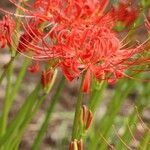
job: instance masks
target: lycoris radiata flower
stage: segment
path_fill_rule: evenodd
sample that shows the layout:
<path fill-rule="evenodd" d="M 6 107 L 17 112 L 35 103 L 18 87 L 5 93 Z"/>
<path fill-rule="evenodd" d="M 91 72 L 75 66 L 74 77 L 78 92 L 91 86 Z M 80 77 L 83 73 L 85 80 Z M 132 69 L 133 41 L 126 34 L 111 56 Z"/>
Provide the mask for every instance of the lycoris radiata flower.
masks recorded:
<path fill-rule="evenodd" d="M 19 5 L 13 1 L 9 0 L 21 11 L 21 14 L 15 14 L 4 11 L 7 13 L 22 18 L 22 33 L 16 33 L 16 36 L 20 38 L 17 50 L 18 52 L 31 58 L 36 61 L 52 62 L 53 70 L 60 67 L 65 77 L 70 81 L 81 76 L 81 73 L 85 75 L 83 83 L 83 92 L 89 92 L 91 79 L 92 77 L 99 81 L 106 80 L 112 84 L 124 77 L 134 78 L 126 73 L 126 71 L 138 65 L 143 65 L 149 63 L 149 57 L 142 56 L 143 51 L 148 50 L 150 46 L 149 39 L 142 43 L 131 46 L 129 43 L 124 43 L 126 38 L 120 38 L 119 33 L 114 30 L 115 25 L 119 21 L 123 23 L 127 27 L 133 23 L 137 17 L 139 12 L 138 9 L 133 8 L 127 3 L 119 3 L 117 7 L 111 7 L 108 11 L 109 4 L 109 0 L 39 0 L 35 0 L 31 5 L 23 0 L 23 6 Z M 45 85 L 48 78 L 47 75 L 50 74 L 48 69 L 48 74 L 45 73 L 46 79 L 41 78 Z M 149 22 L 147 20 L 146 25 L 149 30 L 150 27 Z M 33 73 L 35 71 L 31 68 Z"/>

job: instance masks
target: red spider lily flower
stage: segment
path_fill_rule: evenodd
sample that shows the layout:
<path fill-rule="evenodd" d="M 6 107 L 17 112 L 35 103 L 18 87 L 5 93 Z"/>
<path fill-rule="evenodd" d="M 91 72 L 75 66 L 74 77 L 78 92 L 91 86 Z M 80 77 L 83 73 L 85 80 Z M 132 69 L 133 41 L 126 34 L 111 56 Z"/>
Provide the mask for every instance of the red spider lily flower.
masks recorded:
<path fill-rule="evenodd" d="M 125 26 L 127 26 L 134 22 L 137 18 L 139 14 L 139 10 L 138 9 L 131 6 L 130 5 L 127 1 L 126 3 L 124 2 L 120 2 L 118 8 L 117 8 L 113 10 L 116 11 L 118 15 L 118 21 L 122 21 L 123 22 Z"/>
<path fill-rule="evenodd" d="M 78 68 L 79 63 L 78 65 L 77 62 L 79 60 L 68 59 L 63 60 L 60 64 L 60 66 L 66 78 L 70 81 L 71 81 L 76 78 L 79 77 L 80 73 L 79 68 L 78 70 L 79 66 Z"/>
<path fill-rule="evenodd" d="M 12 33 L 15 28 L 15 22 L 11 19 L 13 18 L 9 18 L 11 17 L 7 15 L 2 18 L 4 19 L 0 21 L 0 42 L 1 48 L 4 48 L 7 44 L 10 48 L 12 40 L 11 39 Z"/>
<path fill-rule="evenodd" d="M 132 24 L 138 14 L 137 9 L 132 9 L 128 4 L 120 3 L 117 8 L 112 8 L 106 12 L 106 7 L 108 6 L 109 0 L 76 0 L 72 1 L 66 0 L 37 0 L 32 4 L 25 3 L 25 7 L 20 6 L 12 1 L 24 14 L 19 17 L 24 17 L 25 19 L 23 23 L 23 33 L 20 37 L 18 48 L 18 51 L 29 56 L 33 59 L 38 60 L 52 60 L 56 63 L 55 67 L 60 67 L 65 77 L 70 81 L 78 77 L 82 74 L 85 74 L 82 90 L 87 93 L 90 91 L 91 76 L 99 81 L 106 80 L 113 85 L 118 79 L 125 77 L 133 78 L 127 75 L 126 71 L 135 67 L 135 66 L 149 64 L 150 58 L 142 57 L 142 52 L 147 50 L 150 48 L 149 39 L 139 45 L 129 46 L 119 37 L 118 33 L 113 30 L 118 21 L 124 22 L 126 26 Z M 42 82 L 45 87 L 50 80 L 52 74 L 49 72 L 43 72 L 42 78 Z M 149 28 L 149 24 L 147 21 L 147 25 Z M 13 15 L 20 16 L 15 14 Z"/>

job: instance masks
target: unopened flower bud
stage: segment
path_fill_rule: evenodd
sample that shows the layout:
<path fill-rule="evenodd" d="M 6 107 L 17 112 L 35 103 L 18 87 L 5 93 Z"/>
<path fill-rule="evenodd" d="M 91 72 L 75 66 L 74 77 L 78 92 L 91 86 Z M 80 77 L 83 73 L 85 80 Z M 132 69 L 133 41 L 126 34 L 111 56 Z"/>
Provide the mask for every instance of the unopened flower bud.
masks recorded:
<path fill-rule="evenodd" d="M 88 111 L 88 114 L 86 124 L 86 128 L 87 130 L 90 126 L 92 121 L 93 115 L 92 117 L 92 112 L 90 111 Z"/>
<path fill-rule="evenodd" d="M 46 87 L 50 82 L 52 77 L 52 73 L 53 74 L 51 70 L 47 71 L 43 71 L 42 73 L 41 80 L 43 87 Z"/>
<path fill-rule="evenodd" d="M 92 120 L 93 116 L 91 111 L 84 105 L 82 107 L 82 120 L 86 130 L 90 127 Z"/>
<path fill-rule="evenodd" d="M 48 93 L 52 87 L 56 78 L 57 72 L 56 68 L 55 70 L 50 69 L 52 70 L 44 71 L 42 72 L 41 81 L 43 86 L 46 93 Z"/>

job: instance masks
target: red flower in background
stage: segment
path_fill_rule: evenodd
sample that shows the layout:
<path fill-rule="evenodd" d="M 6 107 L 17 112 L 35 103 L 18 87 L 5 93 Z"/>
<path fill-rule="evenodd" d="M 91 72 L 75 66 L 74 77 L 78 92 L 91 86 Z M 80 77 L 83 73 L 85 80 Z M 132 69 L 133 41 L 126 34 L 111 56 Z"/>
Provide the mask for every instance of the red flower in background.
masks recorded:
<path fill-rule="evenodd" d="M 10 48 L 12 40 L 11 37 L 12 39 L 12 34 L 14 30 L 15 26 L 15 23 L 10 16 L 7 15 L 6 14 L 0 22 L 0 44 L 1 48 L 4 48 L 7 44 Z"/>
<path fill-rule="evenodd" d="M 139 10 L 138 9 L 133 7 L 134 6 L 130 6 L 130 3 L 126 2 L 127 3 L 123 2 L 120 2 L 118 8 L 114 9 L 114 14 L 116 10 L 118 15 L 118 17 L 117 15 L 119 21 L 122 21 L 125 25 L 126 26 L 127 26 L 134 22 L 137 18 L 139 14 Z"/>
<path fill-rule="evenodd" d="M 122 43 L 124 42 L 114 30 L 115 25 L 118 21 L 122 21 L 127 27 L 134 22 L 138 15 L 138 9 L 134 9 L 127 3 L 119 3 L 118 7 L 114 7 L 106 11 L 106 7 L 109 5 L 109 0 L 76 0 L 72 1 L 68 0 L 37 0 L 32 4 L 24 3 L 24 8 L 18 5 L 12 1 L 24 14 L 19 17 L 23 17 L 22 28 L 23 33 L 21 34 L 18 46 L 18 51 L 29 56 L 33 59 L 46 61 L 53 60 L 54 64 L 53 69 L 60 67 L 63 72 L 65 77 L 70 81 L 79 77 L 83 72 L 85 75 L 82 88 L 84 92 L 90 92 L 90 87 L 91 77 L 93 77 L 99 81 L 106 80 L 110 83 L 113 84 L 119 79 L 130 76 L 125 73 L 128 69 L 140 64 L 145 64 L 149 62 L 149 58 L 141 57 L 143 51 L 149 48 L 149 40 L 139 45 L 132 47 Z M 43 73 L 42 83 L 45 84 L 49 81 L 49 74 Z M 149 21 L 146 24 L 149 29 Z M 13 15 L 18 16 L 18 13 Z"/>

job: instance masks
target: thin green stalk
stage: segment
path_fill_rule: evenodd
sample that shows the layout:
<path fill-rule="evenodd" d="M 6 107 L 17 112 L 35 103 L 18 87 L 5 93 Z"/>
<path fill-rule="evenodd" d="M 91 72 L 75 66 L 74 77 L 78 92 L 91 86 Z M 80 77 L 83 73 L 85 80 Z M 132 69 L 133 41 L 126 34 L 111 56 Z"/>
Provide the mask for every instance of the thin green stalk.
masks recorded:
<path fill-rule="evenodd" d="M 27 126 L 41 106 L 43 102 L 43 101 L 47 95 L 47 93 L 43 92 L 43 94 L 40 98 L 36 100 L 36 104 L 35 102 L 33 106 L 32 104 L 32 108 L 30 107 L 26 113 L 25 117 L 23 117 L 22 121 L 19 127 L 18 126 L 18 131 L 16 135 L 15 135 L 9 139 L 9 142 L 7 142 L 5 148 L 7 149 L 5 150 L 10 150 L 10 146 L 12 146 L 12 150 L 14 147 L 16 150 L 17 145 L 18 147 L 20 143 L 23 135 Z M 64 82 L 64 81 L 64 77 L 59 85 L 56 95 L 57 95 L 56 97 L 54 96 L 56 99 L 57 102 L 58 96 L 60 96 L 61 91 L 58 90 L 62 90 L 64 85 L 64 83 L 63 84 L 62 86 L 62 82 Z M 56 103 L 55 102 L 55 100 L 53 97 L 52 102 L 52 103 Z M 54 109 L 55 104 L 53 106 Z"/>
<path fill-rule="evenodd" d="M 15 57 L 11 57 L 10 61 L 8 62 L 9 63 L 5 65 L 5 68 L 3 72 L 0 77 L 0 86 L 2 82 L 6 75 L 8 71 L 11 67 L 11 66 L 14 61 L 16 57 L 15 55 Z"/>
<path fill-rule="evenodd" d="M 25 59 L 23 63 L 20 71 L 18 75 L 17 74 L 17 78 L 13 87 L 12 91 L 10 95 L 10 101 L 9 106 L 10 108 L 16 95 L 20 87 L 24 76 L 26 72 L 28 66 L 30 62 L 30 60 L 26 59 Z"/>
<path fill-rule="evenodd" d="M 41 84 L 37 84 L 37 85 L 33 91 L 27 98 L 25 102 L 22 106 L 18 112 L 16 116 L 12 121 L 10 124 L 9 129 L 8 127 L 7 131 L 4 136 L 0 138 L 0 147 L 4 144 L 9 141 L 9 140 L 12 136 L 17 135 L 18 131 L 18 130 L 24 119 L 24 118 L 28 112 L 30 110 L 31 110 L 35 102 L 35 100 L 38 96 L 37 92 L 38 93 L 39 93 L 41 89 Z"/>
<path fill-rule="evenodd" d="M 132 129 L 133 135 L 135 133 L 137 128 L 136 124 L 138 123 L 138 116 L 136 110 L 128 117 L 128 121 L 126 126 L 125 127 L 125 131 L 123 136 L 121 137 L 123 141 L 127 142 L 125 143 L 129 143 L 133 140 L 130 139 L 131 135 L 129 131 L 128 125 L 129 127 L 130 125 L 131 131 Z M 148 100 L 150 97 L 149 92 L 150 84 L 145 84 L 143 88 L 143 90 L 139 96 L 138 97 L 136 101 L 136 105 L 140 114 L 142 113 L 144 108 L 148 105 L 149 101 Z M 118 143 L 117 143 L 116 147 L 117 149 L 121 149 L 122 145 L 122 143 L 120 142 Z M 143 147 L 145 146 L 140 146 Z"/>
<path fill-rule="evenodd" d="M 102 150 L 106 149 L 107 144 L 99 144 L 99 142 L 103 141 L 102 138 L 99 138 L 100 132 L 107 140 L 107 137 L 109 134 L 115 117 L 118 112 L 119 111 L 122 104 L 124 100 L 128 93 L 132 90 L 134 86 L 134 82 L 130 80 L 129 83 L 119 82 L 118 86 L 117 84 L 116 92 L 115 92 L 113 97 L 108 106 L 108 107 L 107 111 L 105 115 L 98 123 L 98 125 L 95 133 L 91 140 L 89 147 L 89 149 L 94 148 L 92 149 L 97 149 L 98 147 L 102 149 Z"/>
<path fill-rule="evenodd" d="M 51 118 L 52 113 L 58 101 L 64 87 L 65 82 L 65 78 L 63 76 L 59 84 L 57 90 L 56 88 L 56 92 L 54 96 L 52 97 L 51 102 L 48 107 L 46 114 L 45 119 L 40 129 L 34 142 L 32 148 L 32 150 L 38 150 L 41 142 L 43 138 L 45 132 L 48 126 L 49 122 L 49 121 Z"/>
<path fill-rule="evenodd" d="M 43 89 L 42 93 L 44 94 L 40 95 L 39 94 L 42 88 L 41 84 L 39 83 L 33 91 L 28 97 L 24 104 L 23 104 L 21 108 L 14 119 L 11 123 L 7 132 L 0 140 L 0 146 L 4 145 L 5 146 L 5 150 L 12 150 L 9 148 L 13 145 L 15 146 L 12 149 L 18 145 L 20 145 L 19 144 L 21 140 L 21 137 L 20 140 L 18 138 L 23 136 L 24 133 L 27 126 L 32 119 L 35 114 L 39 109 L 43 102 L 47 94 Z M 55 75 L 54 77 L 53 81 L 55 79 Z M 7 137 L 7 141 L 5 140 Z M 54 83 L 54 82 L 55 81 L 51 82 Z"/>
<path fill-rule="evenodd" d="M 4 70 L 0 77 L 0 86 L 5 76 L 6 72 L 6 70 Z"/>
<path fill-rule="evenodd" d="M 21 85 L 21 83 L 26 72 L 26 70 L 30 61 L 26 59 L 25 59 L 22 66 L 20 71 L 15 82 L 13 86 L 13 88 L 11 88 L 11 92 L 8 94 L 10 94 L 9 99 L 9 101 L 7 105 L 8 105 L 7 108 L 7 112 L 8 114 L 10 110 L 13 103 L 13 101 L 17 93 L 17 92 L 19 89 Z M 1 116 L 0 120 L 0 124 L 3 124 L 1 122 L 3 121 Z"/>
<path fill-rule="evenodd" d="M 73 125 L 72 136 L 72 140 L 77 139 L 79 138 L 79 134 L 82 134 L 78 131 L 80 131 L 80 114 L 83 97 L 83 93 L 82 88 L 83 79 L 82 79 L 80 87 L 78 96 L 75 110 L 74 120 Z"/>
<path fill-rule="evenodd" d="M 6 127 L 7 121 L 7 117 L 11 107 L 11 105 L 16 94 L 21 84 L 21 82 L 26 71 L 27 65 L 28 67 L 29 61 L 27 60 L 25 60 L 19 73 L 17 80 L 16 80 L 15 84 L 12 89 L 10 88 L 11 84 L 10 79 L 11 74 L 9 72 L 10 72 L 9 70 L 11 70 L 12 73 L 12 66 L 13 64 L 11 63 L 10 67 L 9 67 L 7 76 L 8 76 L 8 83 L 6 93 L 3 110 L 3 114 L 1 118 L 0 119 L 1 126 L 3 129 L 5 125 Z M 3 132 L 0 133 L 3 134 Z"/>
<path fill-rule="evenodd" d="M 43 93 L 43 95 L 35 101 L 37 102 L 33 104 L 32 107 L 30 107 L 23 118 L 21 123 L 18 128 L 17 134 L 14 134 L 16 135 L 10 137 L 9 141 L 6 142 L 5 146 L 5 150 L 10 150 L 12 149 L 13 150 L 15 146 L 16 148 L 17 144 L 19 146 L 20 143 L 23 135 L 25 131 L 25 130 L 32 119 L 33 117 L 39 109 L 43 103 L 43 102 L 47 95 L 45 94 L 47 93 Z M 11 146 L 11 149 L 10 148 Z"/>
<path fill-rule="evenodd" d="M 9 94 L 9 100 L 7 102 L 7 114 L 8 114 L 11 108 L 11 106 L 13 103 L 13 101 L 16 95 L 18 90 L 19 90 L 21 83 L 26 72 L 26 70 L 30 61 L 26 59 L 25 59 L 22 66 L 20 71 L 18 75 L 15 83 Z M 1 116 L 0 121 L 0 125 L 2 121 L 3 121 Z"/>
<path fill-rule="evenodd" d="M 112 125 L 117 114 L 121 108 L 122 105 L 125 100 L 125 99 L 129 93 L 134 87 L 135 86 L 135 82 L 133 81 L 129 81 L 128 85 L 127 83 L 125 87 L 124 88 L 122 84 L 121 86 L 123 87 L 119 87 L 122 89 L 120 90 L 116 90 L 116 92 L 113 99 L 112 99 L 107 112 L 107 116 L 105 119 L 105 117 L 101 120 L 101 124 L 102 124 L 101 128 L 99 128 L 99 131 L 102 130 L 103 135 L 105 138 L 109 138 L 108 137 L 111 131 L 112 127 Z M 100 148 L 103 149 L 101 150 L 106 149 L 105 145 L 101 145 Z M 122 94 L 123 92 L 123 96 Z"/>
<path fill-rule="evenodd" d="M 4 104 L 2 114 L 1 120 L 0 131 L 0 136 L 1 136 L 5 133 L 7 126 L 8 117 L 9 109 L 9 101 L 11 89 L 11 77 L 13 68 L 13 64 L 11 62 L 10 65 L 8 69 L 7 76 L 7 83 L 5 95 Z"/>
<path fill-rule="evenodd" d="M 98 83 L 98 81 L 96 81 L 93 79 L 92 94 L 89 101 L 89 108 L 92 112 L 94 114 L 97 108 L 98 106 L 99 108 L 99 105 L 102 99 L 101 99 L 103 92 L 106 87 L 107 84 L 104 82 Z"/>
<path fill-rule="evenodd" d="M 149 150 L 149 146 L 150 136 L 149 130 L 148 130 L 146 131 L 145 132 L 143 138 L 140 142 L 140 146 L 144 149 L 142 150 Z"/>

